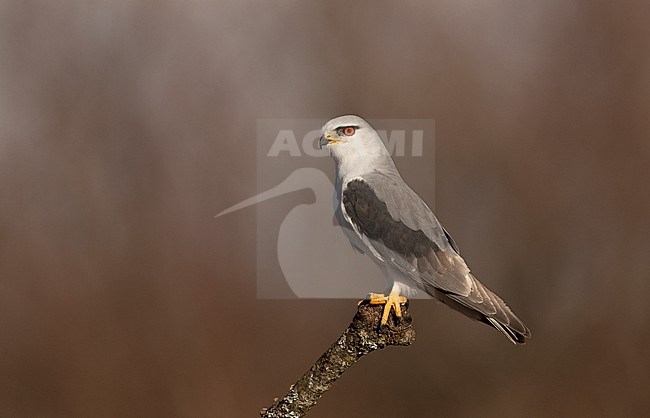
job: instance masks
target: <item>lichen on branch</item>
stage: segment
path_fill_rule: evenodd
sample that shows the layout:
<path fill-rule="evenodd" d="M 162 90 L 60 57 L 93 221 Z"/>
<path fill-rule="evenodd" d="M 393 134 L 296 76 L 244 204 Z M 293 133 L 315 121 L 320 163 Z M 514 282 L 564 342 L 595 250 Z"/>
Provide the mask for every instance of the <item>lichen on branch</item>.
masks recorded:
<path fill-rule="evenodd" d="M 365 355 L 388 346 L 409 346 L 415 339 L 415 331 L 412 327 L 412 319 L 408 311 L 408 305 L 402 309 L 402 318 L 397 318 L 393 313 L 386 325 L 379 326 L 383 309 L 383 305 L 370 305 L 367 300 L 359 304 L 358 309 L 351 323 L 338 339 L 296 383 L 292 385 L 284 398 L 275 400 L 269 408 L 264 408 L 261 412 L 261 418 L 295 418 L 304 416 L 317 402 L 320 398 L 345 371 Z"/>

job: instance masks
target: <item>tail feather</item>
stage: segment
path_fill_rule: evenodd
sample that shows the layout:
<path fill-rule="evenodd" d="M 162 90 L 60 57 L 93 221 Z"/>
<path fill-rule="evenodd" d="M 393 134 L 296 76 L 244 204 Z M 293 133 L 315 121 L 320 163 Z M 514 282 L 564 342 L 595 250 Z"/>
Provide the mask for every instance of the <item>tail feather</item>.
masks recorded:
<path fill-rule="evenodd" d="M 512 311 L 501 298 L 481 284 L 478 280 L 471 276 L 475 287 L 470 295 L 464 296 L 443 291 L 439 289 L 427 286 L 426 291 L 437 299 L 454 309 L 473 319 L 477 320 L 493 327 L 503 333 L 509 340 L 515 344 L 525 344 L 527 339 L 531 337 L 530 331 L 526 326 Z"/>
<path fill-rule="evenodd" d="M 503 325 L 498 321 L 490 317 L 486 317 L 487 321 L 495 328 L 501 332 L 514 344 L 525 344 L 525 339 L 522 335 L 515 332 L 506 326 Z"/>

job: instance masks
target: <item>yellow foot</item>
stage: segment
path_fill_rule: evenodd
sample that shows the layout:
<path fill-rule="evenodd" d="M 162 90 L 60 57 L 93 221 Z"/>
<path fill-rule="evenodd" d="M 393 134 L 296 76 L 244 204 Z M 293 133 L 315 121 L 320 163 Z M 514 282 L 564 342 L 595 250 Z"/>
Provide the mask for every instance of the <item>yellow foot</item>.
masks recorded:
<path fill-rule="evenodd" d="M 387 296 L 382 294 L 370 293 L 369 296 L 369 300 L 371 305 L 381 304 L 385 305 L 382 316 L 381 320 L 381 324 L 384 325 L 387 323 L 388 319 L 391 309 L 395 309 L 395 314 L 398 318 L 402 316 L 401 305 L 407 303 L 407 298 L 399 295 L 399 292 L 393 291 Z"/>

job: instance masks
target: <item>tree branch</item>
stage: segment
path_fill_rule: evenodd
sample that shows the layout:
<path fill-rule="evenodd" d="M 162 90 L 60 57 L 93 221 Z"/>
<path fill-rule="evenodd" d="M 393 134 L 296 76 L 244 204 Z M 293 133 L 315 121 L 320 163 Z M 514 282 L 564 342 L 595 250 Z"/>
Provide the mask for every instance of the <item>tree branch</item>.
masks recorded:
<path fill-rule="evenodd" d="M 387 324 L 379 328 L 383 305 L 370 305 L 368 301 L 364 301 L 358 306 L 358 310 L 351 323 L 338 339 L 295 384 L 290 387 L 286 396 L 280 400 L 276 399 L 269 408 L 264 408 L 261 412 L 261 418 L 295 418 L 304 416 L 317 402 L 320 397 L 340 378 L 343 373 L 363 356 L 372 352 L 390 345 L 401 346 L 409 346 L 415 339 L 415 330 L 411 327 L 412 319 L 408 311 L 408 305 L 402 308 L 402 318 L 396 318 L 392 313 Z"/>

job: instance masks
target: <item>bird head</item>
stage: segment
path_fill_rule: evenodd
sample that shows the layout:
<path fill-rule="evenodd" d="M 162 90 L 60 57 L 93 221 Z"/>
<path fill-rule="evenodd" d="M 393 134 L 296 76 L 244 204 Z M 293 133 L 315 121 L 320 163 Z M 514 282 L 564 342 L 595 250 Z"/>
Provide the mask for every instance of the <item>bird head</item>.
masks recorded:
<path fill-rule="evenodd" d="M 355 167 L 357 172 L 359 169 L 375 167 L 381 161 L 391 161 L 390 155 L 378 134 L 363 118 L 353 115 L 348 115 L 335 118 L 326 123 L 322 128 L 322 136 L 319 143 L 321 149 L 327 149 L 339 167 L 343 165 L 350 168 Z"/>

